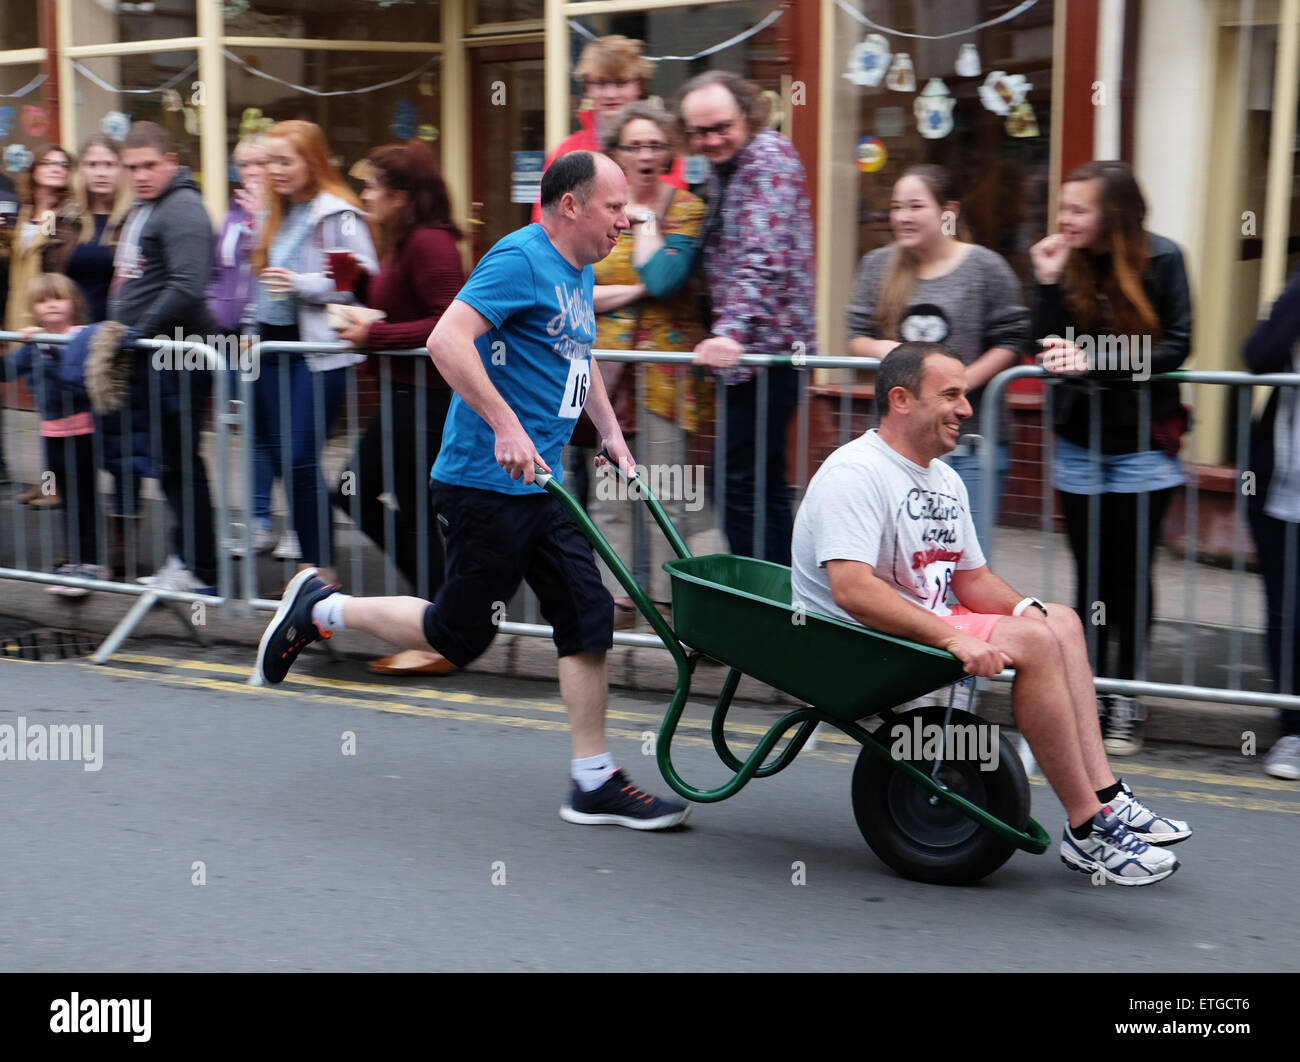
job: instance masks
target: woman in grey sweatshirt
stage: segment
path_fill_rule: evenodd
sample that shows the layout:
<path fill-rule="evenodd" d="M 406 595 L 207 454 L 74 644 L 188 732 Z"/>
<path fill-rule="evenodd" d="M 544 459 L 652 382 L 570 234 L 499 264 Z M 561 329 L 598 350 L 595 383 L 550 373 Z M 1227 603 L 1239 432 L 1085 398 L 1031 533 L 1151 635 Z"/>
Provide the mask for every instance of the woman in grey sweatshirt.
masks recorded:
<path fill-rule="evenodd" d="M 947 171 L 936 165 L 919 165 L 908 168 L 894 186 L 889 214 L 895 242 L 866 255 L 860 263 L 847 316 L 851 354 L 882 359 L 902 341 L 918 340 L 944 343 L 956 352 L 967 367 L 968 398 L 975 414 L 964 423 L 958 449 L 944 459 L 958 471 L 970 494 L 972 519 L 978 524 L 980 497 L 980 453 L 978 441 L 967 437 L 981 435 L 979 407 L 984 385 L 995 375 L 1016 363 L 1028 347 L 1028 314 L 1020 284 L 1007 262 L 992 250 L 957 239 L 956 223 L 960 208 Z M 998 497 L 1009 461 L 1008 422 L 1004 415 L 998 453 Z"/>

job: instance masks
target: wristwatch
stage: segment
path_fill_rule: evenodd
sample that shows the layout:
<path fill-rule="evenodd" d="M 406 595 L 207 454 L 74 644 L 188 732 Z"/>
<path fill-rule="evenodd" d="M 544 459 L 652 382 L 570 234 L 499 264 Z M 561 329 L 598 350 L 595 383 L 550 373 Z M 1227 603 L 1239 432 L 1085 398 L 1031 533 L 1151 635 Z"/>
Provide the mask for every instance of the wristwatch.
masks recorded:
<path fill-rule="evenodd" d="M 1019 617 L 1030 607 L 1036 608 L 1046 616 L 1047 610 L 1044 604 L 1040 599 L 1030 596 L 1026 596 L 1017 604 L 1012 613 L 1014 617 Z"/>

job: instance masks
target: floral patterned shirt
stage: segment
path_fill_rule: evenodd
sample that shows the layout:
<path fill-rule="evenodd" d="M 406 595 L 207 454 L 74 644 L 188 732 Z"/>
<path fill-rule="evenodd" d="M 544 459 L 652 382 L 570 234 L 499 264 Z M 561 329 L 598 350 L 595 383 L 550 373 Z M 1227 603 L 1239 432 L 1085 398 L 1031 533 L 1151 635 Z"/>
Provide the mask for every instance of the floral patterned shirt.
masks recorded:
<path fill-rule="evenodd" d="M 793 145 L 773 131 L 759 132 L 736 156 L 737 166 L 725 192 L 720 225 L 708 236 L 703 251 L 704 269 L 712 301 L 712 334 L 735 339 L 749 354 L 816 354 L 813 229 L 804 169 Z M 726 383 L 738 383 L 752 378 L 753 369 L 737 365 L 721 372 Z M 721 193 L 720 177 L 715 172 L 709 179 L 710 198 Z"/>

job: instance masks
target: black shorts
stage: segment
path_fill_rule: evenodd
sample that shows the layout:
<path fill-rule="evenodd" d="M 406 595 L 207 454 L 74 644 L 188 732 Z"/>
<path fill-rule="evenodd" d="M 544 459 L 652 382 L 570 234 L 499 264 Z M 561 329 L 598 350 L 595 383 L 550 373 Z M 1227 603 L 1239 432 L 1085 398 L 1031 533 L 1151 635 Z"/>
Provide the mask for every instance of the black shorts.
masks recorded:
<path fill-rule="evenodd" d="M 592 546 L 555 497 L 546 493 L 519 496 L 431 481 L 432 505 L 446 542 L 446 580 L 424 616 L 424 635 L 431 646 L 458 667 L 465 667 L 487 649 L 505 616 L 506 606 L 524 580 L 538 596 L 542 615 L 553 628 L 558 657 L 612 648 L 613 602 L 597 571 Z"/>

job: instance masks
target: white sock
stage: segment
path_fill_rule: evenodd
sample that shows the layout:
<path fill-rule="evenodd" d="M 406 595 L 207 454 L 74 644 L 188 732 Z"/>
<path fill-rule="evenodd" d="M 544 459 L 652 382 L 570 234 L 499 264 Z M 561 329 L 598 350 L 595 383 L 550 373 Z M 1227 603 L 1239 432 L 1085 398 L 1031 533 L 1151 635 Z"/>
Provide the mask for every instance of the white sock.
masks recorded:
<path fill-rule="evenodd" d="M 352 595 L 347 595 L 340 593 L 334 593 L 314 604 L 312 611 L 312 620 L 322 630 L 331 632 L 346 629 L 343 613 L 344 605 L 352 599 Z"/>
<path fill-rule="evenodd" d="M 617 770 L 610 753 L 606 752 L 595 756 L 572 760 L 572 778 L 583 792 L 592 792 L 601 787 Z"/>

